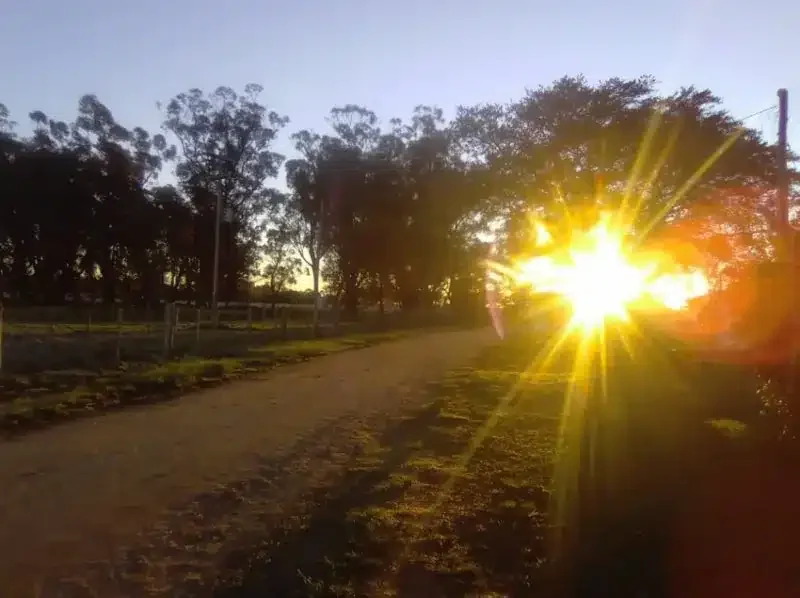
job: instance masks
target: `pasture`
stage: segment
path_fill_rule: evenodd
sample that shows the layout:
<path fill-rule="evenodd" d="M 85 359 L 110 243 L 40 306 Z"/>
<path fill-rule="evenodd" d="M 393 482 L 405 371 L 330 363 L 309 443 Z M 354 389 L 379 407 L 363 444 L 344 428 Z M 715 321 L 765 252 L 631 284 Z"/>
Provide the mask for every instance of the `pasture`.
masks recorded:
<path fill-rule="evenodd" d="M 6 308 L 3 312 L 0 369 L 0 431 L 12 434 L 72 417 L 90 415 L 129 404 L 146 403 L 263 370 L 282 364 L 301 361 L 315 356 L 393 339 L 421 328 L 450 323 L 446 314 L 411 315 L 363 313 L 358 321 L 341 322 L 332 310 L 322 310 L 318 329 L 313 329 L 310 305 L 278 305 L 274 313 L 269 305 L 220 309 L 220 327 L 213 327 L 210 310 L 183 306 L 173 309 L 171 326 L 163 309 L 102 306 L 39 308 Z"/>

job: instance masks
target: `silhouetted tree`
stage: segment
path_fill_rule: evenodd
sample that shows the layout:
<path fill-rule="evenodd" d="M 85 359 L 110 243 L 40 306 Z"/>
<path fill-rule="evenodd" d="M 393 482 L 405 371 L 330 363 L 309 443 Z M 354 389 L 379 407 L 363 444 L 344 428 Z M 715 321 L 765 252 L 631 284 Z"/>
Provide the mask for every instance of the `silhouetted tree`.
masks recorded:
<path fill-rule="evenodd" d="M 226 288 L 228 298 L 232 298 L 241 281 L 255 273 L 260 236 L 263 232 L 263 218 L 269 211 L 275 192 L 264 184 L 276 176 L 284 157 L 269 150 L 280 130 L 289 120 L 267 109 L 257 101 L 263 87 L 249 83 L 241 96 L 228 87 L 220 87 L 208 96 L 197 88 L 178 95 L 166 105 L 165 129 L 176 137 L 180 150 L 175 171 L 184 192 L 192 204 L 196 219 L 195 250 L 199 260 L 200 271 L 196 279 L 196 291 L 206 298 L 210 296 L 213 265 L 213 249 L 216 217 L 222 220 L 220 239 L 220 289 Z M 216 215 L 217 204 L 221 207 L 222 214 Z"/>
<path fill-rule="evenodd" d="M 297 276 L 302 273 L 302 261 L 293 250 L 292 233 L 286 221 L 282 221 L 272 228 L 268 229 L 265 236 L 266 240 L 262 248 L 264 258 L 263 277 L 265 281 L 264 287 L 271 297 L 272 313 L 274 314 L 278 296 L 297 281 Z"/>
<path fill-rule="evenodd" d="M 292 136 L 297 153 L 286 165 L 287 195 L 270 188 L 283 160 L 271 147 L 288 120 L 259 103 L 260 86 L 249 84 L 241 95 L 224 86 L 208 93 L 192 88 L 164 105 L 164 135 L 123 126 L 94 95 L 82 97 L 74 123 L 56 122 L 40 111 L 31 111 L 29 136 L 19 136 L 10 112 L 0 103 L 0 290 L 6 299 L 26 303 L 58 303 L 70 298 L 147 302 L 176 299 L 206 301 L 210 295 L 217 202 L 221 204 L 220 298 L 232 299 L 245 280 L 262 274 L 273 291 L 290 284 L 300 258 L 310 269 L 315 297 L 323 282 L 352 318 L 362 304 L 416 309 L 445 304 L 465 309 L 483 304 L 485 241 L 493 235 L 498 257 L 530 249 L 530 216 L 559 221 L 565 212 L 590 219 L 597 210 L 626 207 L 634 230 L 657 246 L 691 238 L 696 251 L 685 260 L 700 259 L 721 281 L 738 267 L 774 257 L 771 202 L 775 179 L 774 148 L 723 110 L 713 93 L 692 86 L 668 95 L 658 94 L 652 78 L 610 79 L 593 85 L 581 77 L 567 77 L 528 92 L 517 102 L 460 107 L 451 123 L 437 107 L 417 106 L 408 119 L 383 120 L 365 106 L 347 105 L 331 109 L 328 132 L 299 131 Z M 167 164 L 173 170 L 176 186 L 159 185 L 159 176 Z"/>

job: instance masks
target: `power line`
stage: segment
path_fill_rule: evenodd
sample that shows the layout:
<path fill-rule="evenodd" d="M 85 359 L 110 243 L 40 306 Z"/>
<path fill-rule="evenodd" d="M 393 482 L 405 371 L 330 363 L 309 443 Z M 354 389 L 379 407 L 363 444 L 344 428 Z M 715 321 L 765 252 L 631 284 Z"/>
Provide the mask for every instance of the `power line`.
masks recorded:
<path fill-rule="evenodd" d="M 779 106 L 773 105 L 755 112 L 737 120 L 743 122 L 749 119 L 775 109 Z"/>

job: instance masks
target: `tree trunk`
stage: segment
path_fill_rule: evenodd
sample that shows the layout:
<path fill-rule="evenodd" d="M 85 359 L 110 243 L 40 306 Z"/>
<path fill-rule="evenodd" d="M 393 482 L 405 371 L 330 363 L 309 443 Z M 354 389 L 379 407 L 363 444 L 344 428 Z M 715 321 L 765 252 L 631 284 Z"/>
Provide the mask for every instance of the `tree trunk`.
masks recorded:
<path fill-rule="evenodd" d="M 349 320 L 353 320 L 357 319 L 358 313 L 358 273 L 349 268 L 347 272 L 343 272 L 343 310 Z"/>
<path fill-rule="evenodd" d="M 315 337 L 318 336 L 319 331 L 320 299 L 319 289 L 320 267 L 319 260 L 315 260 L 315 262 L 312 266 L 313 292 L 313 312 L 312 319 L 313 333 Z"/>

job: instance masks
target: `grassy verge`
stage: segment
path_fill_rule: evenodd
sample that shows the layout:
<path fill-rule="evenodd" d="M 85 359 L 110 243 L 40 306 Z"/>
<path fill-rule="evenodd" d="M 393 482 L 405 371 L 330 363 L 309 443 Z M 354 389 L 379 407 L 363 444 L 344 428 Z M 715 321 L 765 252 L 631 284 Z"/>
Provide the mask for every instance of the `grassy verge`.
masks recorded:
<path fill-rule="evenodd" d="M 266 596 L 305 597 L 407 596 L 412 597 L 479 596 L 667 596 L 677 545 L 690 564 L 701 560 L 690 548 L 716 533 L 690 513 L 714 509 L 718 501 L 703 493 L 711 483 L 717 497 L 741 491 L 739 472 L 719 483 L 721 472 L 751 450 L 746 426 L 738 420 L 710 417 L 720 404 L 717 395 L 731 389 L 731 374 L 720 367 L 698 365 L 691 355 L 676 355 L 671 347 L 643 340 L 634 357 L 620 349 L 609 365 L 609 400 L 615 404 L 599 414 L 604 434 L 580 437 L 581 455 L 556 451 L 570 363 L 553 364 L 547 373 L 528 373 L 537 349 L 531 336 L 521 336 L 488 349 L 475 363 L 432 385 L 430 402 L 421 410 L 389 424 L 384 431 L 366 433 L 340 484 L 310 493 L 280 530 L 270 533 L 261 545 L 229 557 L 215 595 L 221 598 Z M 578 474 L 567 518 L 557 517 L 554 508 L 563 488 L 554 482 L 566 467 Z M 595 446 L 593 459 L 584 459 L 583 446 Z M 568 522 L 566 543 L 553 543 Z"/>
<path fill-rule="evenodd" d="M 76 417 L 91 415 L 130 405 L 143 404 L 164 400 L 198 388 L 210 386 L 285 364 L 297 363 L 315 357 L 346 350 L 361 348 L 421 333 L 421 329 L 390 332 L 354 335 L 325 339 L 281 342 L 246 348 L 232 357 L 202 358 L 188 358 L 156 364 L 152 363 L 124 363 L 120 368 L 96 371 L 70 370 L 47 371 L 31 375 L 6 376 L 0 382 L 0 431 L 6 435 L 13 435 Z"/>
<path fill-rule="evenodd" d="M 254 550 L 227 563 L 228 576 L 220 581 L 217 596 L 466 596 L 538 595 L 547 576 L 548 509 L 559 421 L 564 392 L 563 377 L 556 375 L 527 376 L 519 374 L 532 361 L 532 344 L 511 341 L 489 350 L 471 367 L 459 370 L 433 386 L 431 402 L 418 412 L 391 423 L 383 433 L 366 434 L 342 484 L 309 497 L 305 506 L 307 514 Z"/>
<path fill-rule="evenodd" d="M 96 322 L 91 324 L 62 322 L 56 323 L 22 322 L 20 323 L 4 323 L 3 333 L 9 335 L 33 335 L 37 336 L 50 335 L 57 336 L 62 335 L 84 335 L 88 334 L 113 335 L 119 334 L 124 335 L 149 334 L 163 331 L 164 326 L 163 322 L 124 322 L 120 324 L 115 322 Z M 255 331 L 279 329 L 284 325 L 279 319 L 248 321 L 242 320 L 222 322 L 217 328 L 224 330 L 250 330 Z M 289 328 L 311 327 L 311 322 L 299 320 L 288 320 L 286 324 Z M 195 331 L 197 324 L 193 320 L 179 323 L 180 330 Z M 213 330 L 213 323 L 209 320 L 200 322 L 200 329 L 205 330 Z"/>

